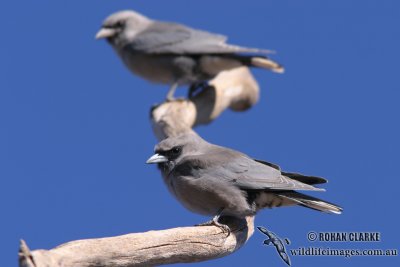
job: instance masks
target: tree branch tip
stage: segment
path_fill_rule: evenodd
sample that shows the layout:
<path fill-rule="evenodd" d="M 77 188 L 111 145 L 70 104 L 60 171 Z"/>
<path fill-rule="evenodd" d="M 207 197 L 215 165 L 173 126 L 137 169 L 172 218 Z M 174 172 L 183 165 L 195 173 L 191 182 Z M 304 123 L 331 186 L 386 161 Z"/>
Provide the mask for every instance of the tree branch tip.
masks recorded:
<path fill-rule="evenodd" d="M 23 239 L 20 239 L 19 254 L 18 252 L 19 260 L 19 266 L 28 267 L 34 267 L 36 266 L 32 255 L 30 250 L 26 243 Z"/>

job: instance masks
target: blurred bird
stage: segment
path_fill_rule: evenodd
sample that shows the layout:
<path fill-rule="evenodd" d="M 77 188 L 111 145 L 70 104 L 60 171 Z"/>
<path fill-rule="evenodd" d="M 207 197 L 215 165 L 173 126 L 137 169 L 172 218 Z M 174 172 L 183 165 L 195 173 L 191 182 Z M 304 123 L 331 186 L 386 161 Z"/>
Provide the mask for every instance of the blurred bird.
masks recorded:
<path fill-rule="evenodd" d="M 303 194 L 296 191 L 326 191 L 313 185 L 317 184 L 326 183 L 325 179 L 312 176 L 307 176 L 296 173 L 283 172 L 277 165 L 267 162 L 253 159 L 237 151 L 208 143 L 196 134 L 190 133 L 165 139 L 155 146 L 155 154 L 148 159 L 146 163 L 158 163 L 163 175 L 164 180 L 171 193 L 187 208 L 196 213 L 215 216 L 209 223 L 219 226 L 225 226 L 218 222 L 219 217 L 223 215 L 232 216 L 240 218 L 247 216 L 255 215 L 260 209 L 297 205 L 328 213 L 338 214 L 342 213 L 342 208 L 336 205 L 314 197 Z"/>
<path fill-rule="evenodd" d="M 157 21 L 146 17 L 134 11 L 127 10 L 115 13 L 106 18 L 101 28 L 96 35 L 96 39 L 106 38 L 125 64 L 132 72 L 152 82 L 172 85 L 167 95 L 167 100 L 172 100 L 177 86 L 182 85 L 190 85 L 191 92 L 205 85 L 206 81 L 216 76 L 219 72 L 232 69 L 241 66 L 260 67 L 279 73 L 283 73 L 285 68 L 264 56 L 272 51 L 254 48 L 250 48 L 227 44 L 227 37 L 222 35 L 207 32 L 190 28 L 186 26 L 174 23 Z"/>

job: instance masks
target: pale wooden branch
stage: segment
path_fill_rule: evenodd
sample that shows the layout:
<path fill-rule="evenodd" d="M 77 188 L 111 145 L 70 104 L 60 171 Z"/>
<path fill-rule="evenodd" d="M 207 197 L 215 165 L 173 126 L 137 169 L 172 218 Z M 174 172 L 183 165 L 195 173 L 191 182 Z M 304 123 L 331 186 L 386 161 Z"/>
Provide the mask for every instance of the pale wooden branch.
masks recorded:
<path fill-rule="evenodd" d="M 113 237 L 72 241 L 49 250 L 35 250 L 31 252 L 25 242 L 21 241 L 19 256 L 20 266 L 27 267 L 70 267 L 109 266 L 118 267 L 158 265 L 176 263 L 185 263 L 203 261 L 225 256 L 239 249 L 250 237 L 254 231 L 254 217 L 249 217 L 242 219 L 224 217 L 222 223 L 227 224 L 232 232 L 228 235 L 216 226 L 207 226 L 185 227 L 141 233 L 136 233 Z M 246 110 L 257 102 L 259 94 L 258 85 L 247 68 L 243 67 L 229 71 L 223 72 L 210 82 L 211 86 L 188 100 L 179 99 L 174 101 L 165 102 L 151 109 L 151 119 L 154 132 L 159 140 L 185 132 L 192 131 L 192 127 L 202 124 L 207 124 L 216 118 L 227 108 L 237 111 Z"/>
<path fill-rule="evenodd" d="M 136 233 L 113 237 L 94 239 L 78 240 L 69 242 L 50 250 L 37 250 L 30 252 L 24 241 L 21 241 L 20 254 L 20 266 L 29 267 L 86 267 L 101 266 L 106 267 L 110 266 L 117 267 L 149 266 L 176 263 L 184 263 L 202 261 L 222 257 L 233 252 L 242 246 L 252 234 L 254 230 L 253 217 L 250 217 L 245 220 L 240 220 L 228 217 L 224 223 L 228 224 L 231 230 L 230 234 L 221 231 L 218 227 L 212 226 L 203 226 L 185 227 L 141 233 Z"/>
<path fill-rule="evenodd" d="M 155 107 L 151 110 L 151 119 L 154 133 L 160 141 L 168 136 L 175 136 L 185 132 L 192 131 L 192 127 L 203 124 L 208 124 L 219 116 L 225 109 L 229 108 L 235 111 L 242 111 L 246 110 L 252 106 L 258 101 L 260 88 L 247 67 L 240 67 L 229 71 L 225 71 L 221 73 L 209 83 L 212 85 L 190 99 L 178 99 L 174 101 L 165 102 Z"/>

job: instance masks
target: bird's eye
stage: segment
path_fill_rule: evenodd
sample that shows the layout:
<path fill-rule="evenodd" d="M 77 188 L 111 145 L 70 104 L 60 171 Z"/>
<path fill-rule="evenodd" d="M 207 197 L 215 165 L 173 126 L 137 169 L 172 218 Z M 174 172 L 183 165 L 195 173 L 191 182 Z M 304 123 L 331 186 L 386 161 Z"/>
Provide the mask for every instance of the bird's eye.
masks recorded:
<path fill-rule="evenodd" d="M 116 28 L 120 28 L 123 27 L 123 23 L 120 21 L 116 23 L 115 26 Z"/>
<path fill-rule="evenodd" d="M 181 147 L 176 147 L 171 150 L 171 151 L 173 155 L 179 155 L 181 152 Z"/>

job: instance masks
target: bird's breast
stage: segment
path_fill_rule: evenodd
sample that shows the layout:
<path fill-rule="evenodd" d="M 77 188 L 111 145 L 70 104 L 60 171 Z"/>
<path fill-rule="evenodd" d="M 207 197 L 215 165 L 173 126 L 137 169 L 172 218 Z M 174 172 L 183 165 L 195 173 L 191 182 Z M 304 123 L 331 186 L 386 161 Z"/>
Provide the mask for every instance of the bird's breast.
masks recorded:
<path fill-rule="evenodd" d="M 243 217 L 254 213 L 247 202 L 246 198 L 242 191 L 236 187 L 219 179 L 206 177 L 199 177 L 176 175 L 175 176 L 173 171 L 165 180 L 166 183 L 171 193 L 188 209 L 196 213 L 207 215 L 216 215 L 219 210 L 224 209 L 224 214 L 231 215 L 239 217 Z"/>
<path fill-rule="evenodd" d="M 168 84 L 172 84 L 174 81 L 174 77 L 173 72 L 171 66 L 167 60 L 155 55 L 150 55 L 139 53 L 130 52 L 125 50 L 120 56 L 127 67 L 135 74 L 147 80 L 155 83 Z"/>
<path fill-rule="evenodd" d="M 170 54 L 148 54 L 134 51 L 130 49 L 122 49 L 119 54 L 125 65 L 135 74 L 151 82 L 163 84 L 170 84 L 177 83 L 180 85 L 190 84 L 199 80 L 195 73 L 197 61 L 189 57 Z"/>

